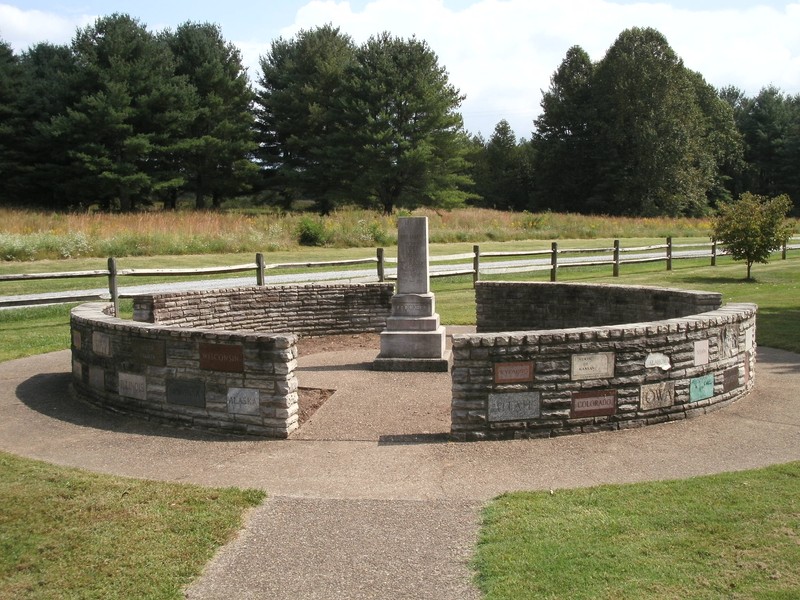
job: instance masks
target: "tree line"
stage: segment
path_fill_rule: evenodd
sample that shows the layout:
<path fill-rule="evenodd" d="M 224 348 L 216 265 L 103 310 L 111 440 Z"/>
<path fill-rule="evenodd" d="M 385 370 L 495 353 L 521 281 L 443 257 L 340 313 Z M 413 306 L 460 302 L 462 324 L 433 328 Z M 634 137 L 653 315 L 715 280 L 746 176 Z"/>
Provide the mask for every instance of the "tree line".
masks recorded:
<path fill-rule="evenodd" d="M 218 25 L 187 22 L 176 29 L 154 33 L 130 15 L 113 14 L 77 31 L 70 45 L 37 44 L 18 55 L 0 40 L 0 204 L 61 210 L 99 209 L 131 211 L 157 203 L 171 209 L 188 196 L 196 208 L 220 207 L 224 200 L 242 196 L 288 208 L 305 199 L 323 214 L 343 205 L 357 205 L 387 212 L 424 205 L 445 208 L 467 204 L 517 210 L 639 215 L 702 215 L 743 192 L 800 198 L 797 169 L 800 147 L 800 100 L 769 86 L 753 99 L 734 88 L 714 89 L 699 74 L 686 68 L 658 30 L 635 28 L 624 31 L 600 61 L 594 63 L 579 45 L 570 49 L 552 77 L 530 139 L 519 140 L 506 121 L 500 121 L 488 141 L 465 131 L 459 108 L 464 98 L 426 42 L 381 33 L 360 44 L 331 25 L 301 31 L 291 39 L 278 38 L 260 60 L 255 86 L 251 83 L 237 48 L 225 40 Z"/>

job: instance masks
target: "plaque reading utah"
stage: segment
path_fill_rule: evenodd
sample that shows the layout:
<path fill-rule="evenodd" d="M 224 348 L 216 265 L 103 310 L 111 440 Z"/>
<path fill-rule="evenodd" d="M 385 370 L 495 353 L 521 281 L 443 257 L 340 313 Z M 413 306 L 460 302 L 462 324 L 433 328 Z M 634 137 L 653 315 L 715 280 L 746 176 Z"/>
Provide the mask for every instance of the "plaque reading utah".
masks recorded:
<path fill-rule="evenodd" d="M 584 380 L 614 377 L 615 355 L 612 351 L 603 353 L 585 354 L 576 354 L 572 355 L 571 368 L 571 376 L 572 380 Z"/>
<path fill-rule="evenodd" d="M 209 343 L 199 343 L 200 365 L 200 369 L 230 372 L 244 372 L 243 348 L 239 345 L 213 344 Z"/>
<path fill-rule="evenodd" d="M 597 390 L 599 391 L 576 392 L 572 394 L 571 414 L 571 418 L 576 418 L 612 415 L 616 413 L 617 403 L 617 390 Z"/>
<path fill-rule="evenodd" d="M 521 361 L 517 362 L 495 363 L 494 368 L 494 384 L 506 384 L 532 382 L 534 379 L 534 365 L 533 361 Z"/>
<path fill-rule="evenodd" d="M 540 392 L 518 392 L 516 393 L 493 393 L 489 395 L 488 410 L 488 419 L 490 422 L 501 421 L 518 421 L 538 418 L 540 415 Z"/>

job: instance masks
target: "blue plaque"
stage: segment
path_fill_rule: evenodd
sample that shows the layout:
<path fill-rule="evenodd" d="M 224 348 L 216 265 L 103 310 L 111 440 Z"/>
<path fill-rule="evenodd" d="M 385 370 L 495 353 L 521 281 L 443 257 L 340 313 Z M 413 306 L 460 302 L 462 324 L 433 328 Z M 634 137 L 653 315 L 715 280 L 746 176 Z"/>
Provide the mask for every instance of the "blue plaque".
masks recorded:
<path fill-rule="evenodd" d="M 690 380 L 690 401 L 694 402 L 712 397 L 714 390 L 714 373 L 710 373 L 700 377 L 694 378 Z"/>

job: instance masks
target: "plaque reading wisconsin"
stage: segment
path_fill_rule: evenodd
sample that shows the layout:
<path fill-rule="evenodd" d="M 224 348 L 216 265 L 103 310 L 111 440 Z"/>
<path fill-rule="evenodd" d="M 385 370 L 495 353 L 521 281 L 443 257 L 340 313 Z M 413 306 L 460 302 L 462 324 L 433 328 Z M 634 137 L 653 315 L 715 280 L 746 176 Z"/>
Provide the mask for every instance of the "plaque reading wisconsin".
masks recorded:
<path fill-rule="evenodd" d="M 488 410 L 488 419 L 490 422 L 501 421 L 512 421 L 534 419 L 540 416 L 540 392 L 517 392 L 515 393 L 493 393 L 489 395 Z"/>
<path fill-rule="evenodd" d="M 239 345 L 213 344 L 211 343 L 199 343 L 200 365 L 200 369 L 230 372 L 244 372 L 243 348 Z"/>
<path fill-rule="evenodd" d="M 571 418 L 575 418 L 599 416 L 612 415 L 616 413 L 617 403 L 617 390 L 596 390 L 598 391 L 577 392 L 573 393 L 572 397 L 571 412 Z"/>
<path fill-rule="evenodd" d="M 534 378 L 534 365 L 533 361 L 520 361 L 518 362 L 495 363 L 494 368 L 494 384 L 500 384 L 532 382 Z"/>

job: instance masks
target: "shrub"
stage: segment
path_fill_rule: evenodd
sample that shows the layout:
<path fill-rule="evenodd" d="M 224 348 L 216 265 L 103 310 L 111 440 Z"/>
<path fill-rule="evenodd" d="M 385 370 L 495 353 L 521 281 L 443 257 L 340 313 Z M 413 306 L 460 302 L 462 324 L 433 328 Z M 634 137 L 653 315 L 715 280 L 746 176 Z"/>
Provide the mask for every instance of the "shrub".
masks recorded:
<path fill-rule="evenodd" d="M 328 243 L 330 236 L 325 227 L 324 221 L 320 218 L 314 218 L 309 216 L 305 216 L 298 222 L 298 244 L 305 246 L 324 246 Z"/>

